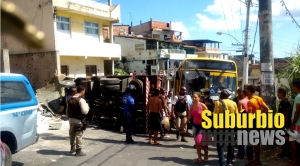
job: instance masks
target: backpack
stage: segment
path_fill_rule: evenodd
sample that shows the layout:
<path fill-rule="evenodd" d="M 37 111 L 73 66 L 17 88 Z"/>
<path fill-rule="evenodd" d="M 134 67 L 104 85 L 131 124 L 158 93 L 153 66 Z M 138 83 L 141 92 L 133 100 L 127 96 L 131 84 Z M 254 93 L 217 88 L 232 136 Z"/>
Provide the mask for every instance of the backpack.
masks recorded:
<path fill-rule="evenodd" d="M 179 97 L 174 107 L 175 111 L 177 112 L 184 113 L 182 112 L 186 111 L 187 106 L 187 102 L 186 98 L 184 98 L 184 102 L 182 103 L 179 99 Z"/>

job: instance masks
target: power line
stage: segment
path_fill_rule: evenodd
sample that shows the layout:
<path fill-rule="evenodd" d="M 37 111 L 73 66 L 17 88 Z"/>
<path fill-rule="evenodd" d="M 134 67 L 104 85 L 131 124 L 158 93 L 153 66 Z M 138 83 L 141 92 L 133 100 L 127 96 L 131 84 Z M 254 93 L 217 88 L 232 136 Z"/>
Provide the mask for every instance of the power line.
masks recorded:
<path fill-rule="evenodd" d="M 229 0 L 230 7 L 231 11 L 232 21 L 233 21 L 233 25 L 235 36 L 236 39 L 236 34 L 234 22 L 233 15 L 232 11 L 231 0 Z"/>
<path fill-rule="evenodd" d="M 288 14 L 292 19 L 294 24 L 295 23 L 296 24 L 298 28 L 300 28 L 299 24 L 298 24 L 288 9 L 286 5 L 283 0 L 281 2 L 283 7 L 284 5 L 286 12 L 287 16 Z"/>
<path fill-rule="evenodd" d="M 241 3 L 240 4 L 240 18 L 241 22 L 240 20 L 241 27 L 242 39 L 243 41 L 243 31 L 242 18 L 242 14 L 241 7 Z M 243 1 L 239 1 L 241 2 Z"/>
<path fill-rule="evenodd" d="M 31 23 L 33 25 L 34 22 L 37 15 L 37 12 L 38 10 L 41 6 L 41 0 L 39 2 L 39 4 L 36 9 L 35 14 Z M 23 49 L 25 46 L 25 44 L 23 44 L 21 49 L 21 53 L 22 53 Z"/>
<path fill-rule="evenodd" d="M 221 2 L 221 3 L 223 14 L 225 21 L 227 29 L 228 34 L 230 34 L 229 31 L 226 18 L 223 6 L 222 0 L 220 0 Z M 229 36 L 231 43 L 233 43 L 231 37 Z"/>
<path fill-rule="evenodd" d="M 256 37 L 258 27 L 259 15 L 258 17 L 259 13 L 258 11 L 257 16 L 256 29 L 255 31 L 254 40 L 253 42 L 251 54 L 252 54 L 254 49 Z"/>

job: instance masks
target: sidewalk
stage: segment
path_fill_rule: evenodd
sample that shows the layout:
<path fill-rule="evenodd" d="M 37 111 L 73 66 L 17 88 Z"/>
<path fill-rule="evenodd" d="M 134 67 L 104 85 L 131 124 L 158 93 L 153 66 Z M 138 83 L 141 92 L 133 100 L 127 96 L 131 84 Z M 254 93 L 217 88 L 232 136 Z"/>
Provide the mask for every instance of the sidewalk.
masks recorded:
<path fill-rule="evenodd" d="M 209 161 L 200 163 L 193 163 L 192 159 L 196 158 L 196 151 L 193 147 L 194 143 L 193 138 L 189 137 L 187 138 L 189 142 L 187 143 L 176 141 L 174 134 L 170 134 L 171 138 L 159 141 L 164 145 L 148 145 L 147 135 L 141 135 L 133 136 L 134 140 L 138 142 L 137 144 L 129 145 L 124 143 L 125 135 L 118 132 L 100 129 L 95 125 L 91 125 L 84 133 L 83 150 L 88 156 L 80 157 L 75 157 L 67 152 L 70 150 L 68 130 L 68 121 L 64 121 L 60 130 L 47 130 L 44 124 L 39 124 L 40 139 L 36 144 L 32 145 L 16 154 L 13 157 L 13 165 L 18 166 L 22 165 L 29 166 L 42 166 L 46 165 L 61 166 L 78 165 L 87 166 L 104 165 L 111 166 L 126 165 L 135 166 L 170 165 L 218 165 L 217 151 L 215 147 L 209 147 L 210 156 Z M 233 162 L 235 166 L 240 166 L 245 164 L 246 160 L 237 160 Z M 275 162 L 269 163 L 266 165 L 284 165 L 277 161 L 276 160 Z"/>

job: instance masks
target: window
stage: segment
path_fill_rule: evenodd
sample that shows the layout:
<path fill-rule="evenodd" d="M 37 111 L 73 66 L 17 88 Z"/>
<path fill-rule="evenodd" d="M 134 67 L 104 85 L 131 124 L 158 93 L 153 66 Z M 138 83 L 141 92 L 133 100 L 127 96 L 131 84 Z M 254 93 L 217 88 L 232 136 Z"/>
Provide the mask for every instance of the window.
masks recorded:
<path fill-rule="evenodd" d="M 160 39 L 160 34 L 153 34 L 153 38 L 158 39 Z"/>
<path fill-rule="evenodd" d="M 67 65 L 62 65 L 61 68 L 61 74 L 63 74 L 67 76 L 69 75 L 69 69 Z"/>
<path fill-rule="evenodd" d="M 56 17 L 57 29 L 60 31 L 64 31 L 69 32 L 70 30 L 70 19 L 65 17 L 57 16 Z"/>
<path fill-rule="evenodd" d="M 84 25 L 85 27 L 85 33 L 86 35 L 98 37 L 99 36 L 98 34 L 99 30 L 98 29 L 98 25 L 97 23 L 87 22 L 85 21 Z"/>
<path fill-rule="evenodd" d="M 90 75 L 90 77 L 94 75 L 97 75 L 97 66 L 95 65 L 86 65 L 86 76 L 89 77 Z"/>
<path fill-rule="evenodd" d="M 13 103 L 23 101 L 29 101 L 31 100 L 31 96 L 24 84 L 23 82 L 4 81 L 1 81 L 1 103 L 5 104 L 9 103 Z"/>

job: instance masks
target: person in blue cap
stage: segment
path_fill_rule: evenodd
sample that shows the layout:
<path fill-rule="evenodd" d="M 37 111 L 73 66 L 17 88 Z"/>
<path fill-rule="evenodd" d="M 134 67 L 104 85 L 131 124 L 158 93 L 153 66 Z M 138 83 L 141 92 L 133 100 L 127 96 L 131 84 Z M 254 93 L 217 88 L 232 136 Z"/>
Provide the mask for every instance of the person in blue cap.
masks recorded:
<path fill-rule="evenodd" d="M 130 84 L 129 84 L 126 89 L 125 92 L 126 93 L 123 97 L 122 99 L 123 101 L 124 112 L 124 116 L 126 123 L 126 143 L 135 143 L 135 142 L 132 138 L 132 115 L 134 110 L 135 110 L 134 106 L 135 102 L 133 97 L 131 95 L 134 90 L 136 90 L 136 87 L 134 85 Z"/>

